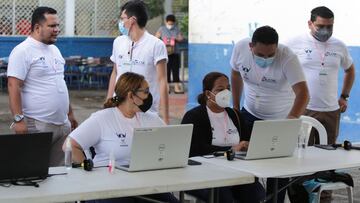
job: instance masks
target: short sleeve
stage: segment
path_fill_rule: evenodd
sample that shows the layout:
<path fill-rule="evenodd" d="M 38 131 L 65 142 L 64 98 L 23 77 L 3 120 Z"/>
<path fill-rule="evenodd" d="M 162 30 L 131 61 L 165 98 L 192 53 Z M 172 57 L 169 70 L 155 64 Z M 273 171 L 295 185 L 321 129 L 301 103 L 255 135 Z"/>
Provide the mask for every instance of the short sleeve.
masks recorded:
<path fill-rule="evenodd" d="M 346 70 L 353 64 L 353 60 L 346 46 L 345 45 L 344 43 L 343 49 L 344 49 L 342 58 L 341 59 L 341 67 L 345 70 Z"/>
<path fill-rule="evenodd" d="M 25 80 L 26 77 L 30 67 L 29 68 L 30 65 L 28 61 L 27 62 L 26 51 L 24 50 L 20 50 L 16 48 L 10 53 L 9 60 L 7 71 L 7 76 L 10 77 L 10 76 L 13 77 L 17 78 L 21 80 Z"/>
<path fill-rule="evenodd" d="M 154 53 L 154 64 L 156 67 L 156 64 L 160 61 L 164 59 L 167 61 L 168 61 L 168 58 L 166 49 L 165 45 L 162 41 L 157 39 L 156 44 L 155 42 Z"/>
<path fill-rule="evenodd" d="M 71 132 L 69 136 L 75 140 L 82 148 L 84 150 L 86 150 L 95 145 L 100 141 L 101 135 L 101 126 L 98 124 L 100 123 L 94 115 L 93 113 L 92 115 L 73 131 Z"/>
<path fill-rule="evenodd" d="M 112 51 L 112 55 L 110 56 L 110 60 L 115 63 L 116 63 L 116 49 L 117 45 L 116 47 L 117 43 L 116 43 L 118 40 L 118 38 L 116 38 L 113 43 Z"/>
<path fill-rule="evenodd" d="M 239 51 L 240 53 L 240 42 L 236 43 L 233 49 L 230 61 L 230 65 L 233 70 L 239 72 L 239 67 L 237 65 L 237 61 L 239 60 L 238 58 L 240 54 Z"/>
<path fill-rule="evenodd" d="M 305 76 L 302 69 L 299 61 L 296 55 L 292 53 L 293 54 L 289 55 L 289 59 L 285 62 L 283 69 L 286 77 L 290 85 L 292 86 L 300 82 L 305 81 Z"/>

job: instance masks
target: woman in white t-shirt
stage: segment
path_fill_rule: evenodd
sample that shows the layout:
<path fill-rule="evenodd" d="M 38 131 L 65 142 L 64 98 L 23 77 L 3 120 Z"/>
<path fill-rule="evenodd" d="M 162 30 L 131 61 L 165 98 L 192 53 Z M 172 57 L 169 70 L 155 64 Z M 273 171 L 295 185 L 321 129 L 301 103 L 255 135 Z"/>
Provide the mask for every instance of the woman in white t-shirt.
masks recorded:
<path fill-rule="evenodd" d="M 195 156 L 201 156 L 211 154 L 218 151 L 225 151 L 231 149 L 238 151 L 247 149 L 250 134 L 240 112 L 230 107 L 231 96 L 229 80 L 225 74 L 217 72 L 211 72 L 206 75 L 203 80 L 203 91 L 198 97 L 198 101 L 200 105 L 186 112 L 182 120 L 182 124 L 193 123 L 193 132 L 190 151 L 190 157 Z M 219 202 L 226 203 L 231 203 L 235 201 L 240 202 L 252 203 L 259 202 L 265 198 L 265 193 L 264 189 L 256 178 L 255 183 L 250 184 L 219 188 Z M 207 202 L 210 192 L 209 188 L 208 189 L 194 190 L 187 192 Z"/>
<path fill-rule="evenodd" d="M 132 143 L 133 129 L 137 127 L 141 127 L 160 126 L 165 125 L 158 115 L 147 111 L 152 106 L 152 96 L 149 90 L 149 85 L 142 75 L 130 72 L 121 75 L 115 86 L 115 90 L 116 96 L 107 100 L 104 105 L 105 109 L 99 111 L 94 113 L 69 135 L 72 149 L 72 158 L 74 163 L 82 163 L 86 158 L 83 152 L 93 146 L 96 153 L 93 160 L 95 166 L 108 166 L 111 155 L 115 159 L 116 163 L 121 165 L 125 164 L 129 164 L 131 144 Z M 170 194 L 160 194 L 150 196 L 161 201 L 174 202 L 179 202 L 176 198 Z M 119 198 L 104 200 L 96 200 L 96 202 L 134 202 L 130 196 L 125 198 Z M 63 149 L 66 149 L 66 143 L 64 143 Z"/>

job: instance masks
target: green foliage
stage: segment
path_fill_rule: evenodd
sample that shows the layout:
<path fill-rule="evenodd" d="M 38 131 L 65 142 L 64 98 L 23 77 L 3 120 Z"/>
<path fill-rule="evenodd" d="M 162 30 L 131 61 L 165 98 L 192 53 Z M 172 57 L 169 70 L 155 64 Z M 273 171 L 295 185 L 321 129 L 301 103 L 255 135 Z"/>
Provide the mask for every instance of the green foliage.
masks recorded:
<path fill-rule="evenodd" d="M 148 11 L 149 19 L 151 19 L 160 15 L 163 15 L 165 11 L 164 10 L 164 1 L 166 0 L 144 0 L 148 7 Z"/>
<path fill-rule="evenodd" d="M 187 13 L 182 19 L 180 22 L 180 29 L 182 33 L 185 38 L 188 38 L 188 33 L 189 17 Z"/>

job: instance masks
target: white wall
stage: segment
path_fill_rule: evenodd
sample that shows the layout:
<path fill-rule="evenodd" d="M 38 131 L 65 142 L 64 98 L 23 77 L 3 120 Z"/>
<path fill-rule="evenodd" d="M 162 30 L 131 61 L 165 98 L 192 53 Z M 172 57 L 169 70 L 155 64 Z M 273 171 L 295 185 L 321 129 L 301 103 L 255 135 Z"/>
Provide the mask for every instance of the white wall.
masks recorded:
<path fill-rule="evenodd" d="M 258 27 L 264 25 L 269 25 L 273 27 L 278 31 L 281 41 L 304 32 L 308 32 L 307 22 L 310 18 L 310 12 L 314 7 L 321 6 L 326 6 L 332 10 L 335 15 L 334 36 L 342 40 L 349 46 L 360 46 L 360 24 L 359 15 L 360 7 L 357 0 L 347 0 L 343 1 L 335 0 L 301 0 L 297 1 L 293 0 L 189 0 L 189 7 L 190 18 L 189 29 L 189 39 L 190 43 L 211 43 L 230 44 L 248 36 L 256 23 Z M 253 26 L 250 29 L 249 25 Z"/>

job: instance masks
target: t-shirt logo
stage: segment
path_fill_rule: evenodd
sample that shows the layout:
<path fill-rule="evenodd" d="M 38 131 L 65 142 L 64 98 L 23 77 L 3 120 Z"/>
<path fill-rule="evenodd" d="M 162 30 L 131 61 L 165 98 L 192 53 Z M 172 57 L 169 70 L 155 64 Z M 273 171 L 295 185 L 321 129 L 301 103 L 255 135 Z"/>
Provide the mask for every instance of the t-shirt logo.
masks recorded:
<path fill-rule="evenodd" d="M 252 69 L 247 67 L 243 65 L 242 64 L 241 69 L 243 70 L 244 74 L 244 77 L 243 75 L 244 79 L 249 79 L 248 76 L 248 72 Z"/>
<path fill-rule="evenodd" d="M 304 50 L 306 54 L 311 54 L 312 50 L 310 49 L 306 49 Z"/>
<path fill-rule="evenodd" d="M 272 83 L 276 83 L 276 80 L 271 78 L 266 78 L 268 77 L 263 76 L 262 81 L 265 82 Z"/>
<path fill-rule="evenodd" d="M 246 73 L 247 73 L 252 69 L 245 66 L 242 65 L 242 70 Z"/>
<path fill-rule="evenodd" d="M 312 59 L 311 56 L 312 50 L 308 48 L 306 49 L 304 49 L 304 51 L 306 55 L 306 59 Z"/>
<path fill-rule="evenodd" d="M 229 129 L 225 132 L 230 135 L 233 134 L 237 133 L 237 129 Z"/>
<path fill-rule="evenodd" d="M 126 142 L 126 133 L 116 133 L 116 135 L 119 139 L 120 137 L 120 142 L 121 142 L 120 146 L 128 146 Z"/>
<path fill-rule="evenodd" d="M 325 56 L 329 57 L 327 56 L 336 57 L 337 55 L 337 53 L 328 51 L 325 53 Z"/>

